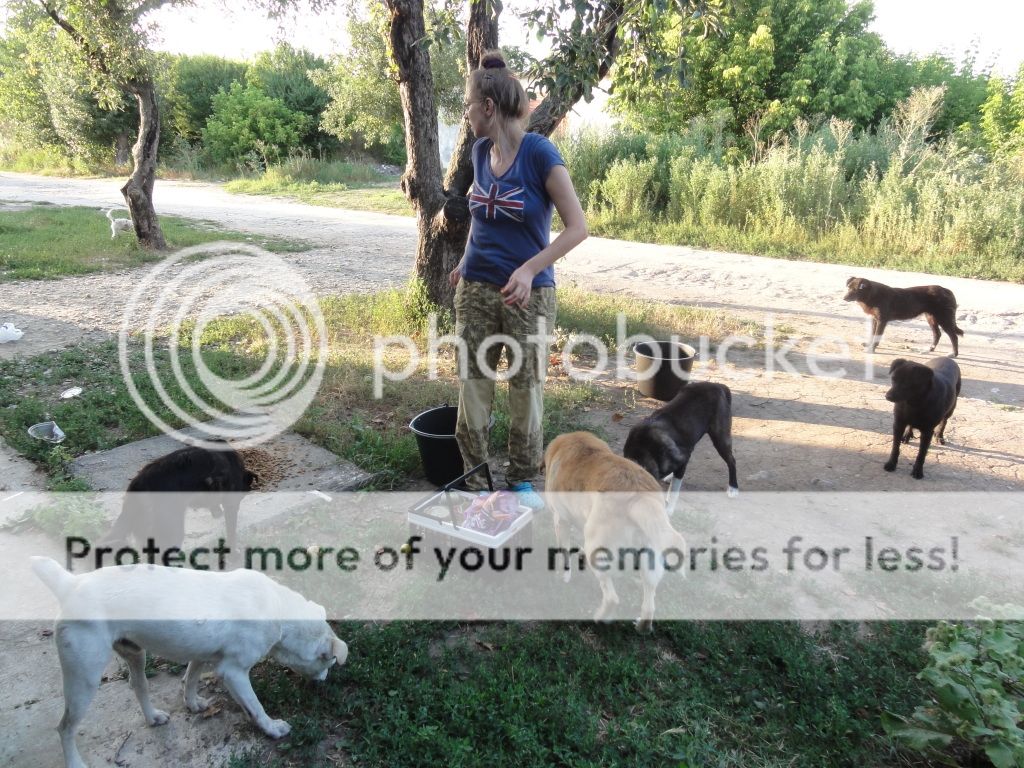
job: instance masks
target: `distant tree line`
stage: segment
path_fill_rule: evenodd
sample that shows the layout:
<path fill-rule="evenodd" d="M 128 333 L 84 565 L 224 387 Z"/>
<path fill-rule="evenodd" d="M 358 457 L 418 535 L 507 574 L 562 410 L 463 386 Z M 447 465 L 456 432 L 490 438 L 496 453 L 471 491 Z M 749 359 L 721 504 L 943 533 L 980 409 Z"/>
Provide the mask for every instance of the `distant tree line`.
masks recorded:
<path fill-rule="evenodd" d="M 320 157 L 356 154 L 391 163 L 404 163 L 402 116 L 397 87 L 390 72 L 385 39 L 386 20 L 376 4 L 352 15 L 348 30 L 353 43 L 350 52 L 327 59 L 283 43 L 247 63 L 210 55 L 183 55 L 149 52 L 160 107 L 161 157 L 164 162 L 186 159 L 231 170 L 260 170 L 297 151 Z M 68 36 L 36 7 L 24 4 L 7 20 L 6 32 L 0 39 L 0 138 L 19 149 L 51 148 L 81 167 L 126 163 L 138 126 L 138 112 L 130 95 L 112 88 L 97 88 L 97 79 Z M 455 121 L 460 116 L 463 78 L 461 45 L 454 40 L 434 52 L 441 115 Z"/>
<path fill-rule="evenodd" d="M 645 67 L 644 48 L 623 49 L 611 71 L 611 108 L 628 127 L 656 134 L 676 132 L 696 117 L 715 115 L 734 158 L 750 157 L 801 120 L 844 119 L 858 129 L 875 129 L 914 89 L 945 85 L 944 104 L 932 127 L 934 138 L 956 136 L 963 145 L 992 152 L 1012 152 L 1024 145 L 1024 67 L 1016 78 L 999 78 L 979 69 L 969 52 L 959 63 L 939 55 L 920 57 L 894 55 L 868 27 L 874 10 L 866 0 L 847 7 L 845 0 L 749 0 L 721 11 L 722 34 L 704 36 L 669 11 L 650 21 L 649 44 L 663 49 L 662 67 Z M 387 46 L 387 18 L 382 3 L 353 8 L 348 27 L 350 49 L 328 60 L 284 43 L 246 63 L 209 55 L 148 54 L 160 106 L 161 161 L 256 172 L 297 151 L 321 158 L 356 155 L 398 165 L 405 161 L 403 117 L 394 68 Z M 0 41 L 0 134 L 7 145 L 27 149 L 46 147 L 82 167 L 127 162 L 139 121 L 132 96 L 101 84 L 65 34 L 34 5 L 17 6 Z M 464 42 L 440 9 L 427 10 L 431 35 L 431 65 L 441 118 L 458 121 L 466 66 Z"/>

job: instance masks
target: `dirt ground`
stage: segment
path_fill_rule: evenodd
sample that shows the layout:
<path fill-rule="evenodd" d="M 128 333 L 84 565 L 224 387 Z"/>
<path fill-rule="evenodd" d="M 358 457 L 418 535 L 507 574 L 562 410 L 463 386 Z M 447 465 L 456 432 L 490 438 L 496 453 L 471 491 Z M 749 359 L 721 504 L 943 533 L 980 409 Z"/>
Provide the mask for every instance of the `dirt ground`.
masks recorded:
<path fill-rule="evenodd" d="M 726 382 L 733 390 L 735 450 L 743 490 L 1024 491 L 1024 286 L 710 252 L 681 247 L 652 246 L 591 238 L 558 266 L 559 281 L 595 290 L 715 309 L 758 324 L 771 342 L 757 349 L 736 345 L 720 358 L 697 363 L 694 378 Z M 321 208 L 275 199 L 228 195 L 216 185 L 160 182 L 156 197 L 157 211 L 210 220 L 240 231 L 306 238 L 315 246 L 308 252 L 282 255 L 318 294 L 373 290 L 405 283 L 416 246 L 412 219 Z M 924 361 L 931 336 L 924 320 L 891 324 L 876 355 L 865 355 L 860 344 L 867 334 L 863 312 L 842 300 L 845 279 L 853 274 L 900 286 L 939 283 L 952 289 L 958 298 L 963 391 L 944 446 L 932 446 L 922 482 L 911 479 L 907 450 L 894 474 L 882 471 L 890 440 L 891 405 L 884 400 L 889 362 L 899 356 Z M 229 701 L 211 718 L 188 714 L 181 705 L 177 679 L 164 671 L 152 681 L 155 702 L 172 713 L 171 725 L 147 730 L 124 682 L 104 685 L 83 726 L 80 746 L 93 765 L 192 766 L 217 765 L 217 757 L 261 740 Z M 62 705 L 56 656 L 46 626 L 5 622 L 0 631 L 0 765 L 53 767 L 62 763 L 55 727 Z M 12 321 L 26 332 L 22 341 L 0 345 L 0 359 L 17 354 L 40 354 L 83 338 L 102 338 L 117 332 L 126 297 L 140 275 L 137 271 L 44 281 L 4 283 L 0 289 L 0 322 Z M 101 207 L 119 204 L 117 180 L 67 180 L 0 173 L 0 204 L 30 200 Z M 581 422 L 601 425 L 619 448 L 629 428 L 659 403 L 639 396 L 632 385 L 609 377 L 603 379 L 616 405 L 581 414 Z M 708 441 L 701 442 L 688 469 L 685 487 L 696 490 L 723 489 L 726 470 Z M 0 499 L 43 482 L 35 468 L 0 443 Z M 9 553 L 31 543 L 0 533 L 0 545 Z M 827 371 L 846 370 L 843 377 L 812 376 L 815 364 Z M 943 337 L 935 354 L 949 354 L 949 340 Z M 97 209 L 97 228 L 107 224 Z"/>

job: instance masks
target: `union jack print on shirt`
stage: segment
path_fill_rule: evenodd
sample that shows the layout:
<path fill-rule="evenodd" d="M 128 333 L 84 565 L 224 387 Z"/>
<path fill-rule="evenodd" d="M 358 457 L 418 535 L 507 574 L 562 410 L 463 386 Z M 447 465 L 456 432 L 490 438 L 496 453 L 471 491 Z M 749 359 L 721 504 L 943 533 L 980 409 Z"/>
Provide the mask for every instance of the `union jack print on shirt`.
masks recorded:
<path fill-rule="evenodd" d="M 484 207 L 484 216 L 488 219 L 496 219 L 499 213 L 519 222 L 523 221 L 523 212 L 525 205 L 523 198 L 524 188 L 520 186 L 499 194 L 499 188 L 497 183 L 492 183 L 486 193 L 475 181 L 469 199 L 469 206 L 471 212 Z M 519 199 L 514 198 L 519 195 Z"/>

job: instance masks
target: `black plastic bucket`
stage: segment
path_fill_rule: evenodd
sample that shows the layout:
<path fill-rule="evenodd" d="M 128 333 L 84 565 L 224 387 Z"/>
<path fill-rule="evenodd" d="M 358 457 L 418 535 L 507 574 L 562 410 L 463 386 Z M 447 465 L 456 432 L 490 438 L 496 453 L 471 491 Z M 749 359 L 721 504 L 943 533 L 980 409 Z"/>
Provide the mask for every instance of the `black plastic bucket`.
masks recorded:
<path fill-rule="evenodd" d="M 638 342 L 633 349 L 635 356 L 635 370 L 638 376 L 637 386 L 642 395 L 664 401 L 670 401 L 687 382 L 696 353 L 694 348 L 684 343 L 671 341 Z"/>
<path fill-rule="evenodd" d="M 446 405 L 425 411 L 414 418 L 409 426 L 415 436 L 426 478 L 436 486 L 442 486 L 464 474 L 463 462 L 455 436 L 458 408 Z"/>

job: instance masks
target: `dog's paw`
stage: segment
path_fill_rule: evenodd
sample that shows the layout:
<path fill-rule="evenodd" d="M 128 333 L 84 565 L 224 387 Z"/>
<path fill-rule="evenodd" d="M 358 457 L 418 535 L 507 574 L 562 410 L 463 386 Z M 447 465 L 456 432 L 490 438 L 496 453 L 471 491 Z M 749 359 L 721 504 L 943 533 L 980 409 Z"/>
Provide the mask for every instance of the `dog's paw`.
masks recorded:
<path fill-rule="evenodd" d="M 897 462 L 895 461 L 887 461 L 883 466 L 884 470 L 888 472 L 892 472 L 896 470 Z"/>
<path fill-rule="evenodd" d="M 192 702 L 186 701 L 186 706 L 189 711 L 193 713 L 205 712 L 210 706 L 213 700 L 202 697 L 196 696 Z"/>
<path fill-rule="evenodd" d="M 270 737 L 274 739 L 282 738 L 290 733 L 291 729 L 290 724 L 283 720 L 279 719 L 269 720 L 263 727 L 264 732 Z"/>
<path fill-rule="evenodd" d="M 152 717 L 147 717 L 147 724 L 150 726 L 159 726 L 167 724 L 170 719 L 169 713 L 154 708 Z"/>
<path fill-rule="evenodd" d="M 739 489 L 730 485 L 727 489 L 727 496 L 730 498 L 734 498 L 738 497 L 739 493 Z"/>
<path fill-rule="evenodd" d="M 923 474 L 923 468 L 916 466 L 912 469 L 911 476 L 915 479 L 922 479 L 924 475 Z"/>
<path fill-rule="evenodd" d="M 645 620 L 642 618 L 637 618 L 634 622 L 634 626 L 637 632 L 642 635 L 650 635 L 653 631 L 653 621 L 649 620 Z"/>
<path fill-rule="evenodd" d="M 941 445 L 945 445 L 946 441 L 944 437 L 938 436 L 940 437 L 936 437 L 937 442 Z"/>

